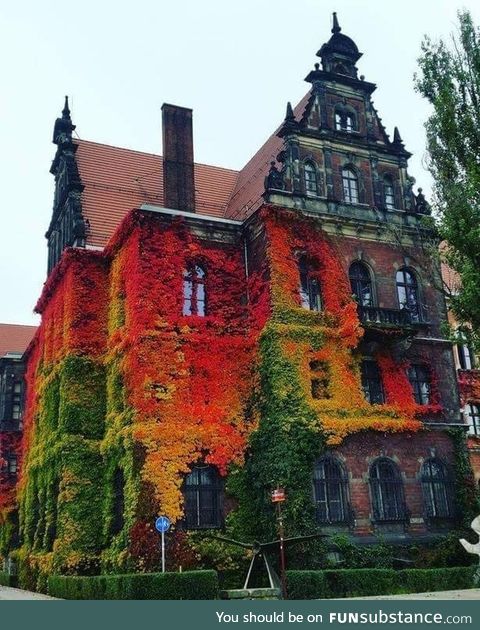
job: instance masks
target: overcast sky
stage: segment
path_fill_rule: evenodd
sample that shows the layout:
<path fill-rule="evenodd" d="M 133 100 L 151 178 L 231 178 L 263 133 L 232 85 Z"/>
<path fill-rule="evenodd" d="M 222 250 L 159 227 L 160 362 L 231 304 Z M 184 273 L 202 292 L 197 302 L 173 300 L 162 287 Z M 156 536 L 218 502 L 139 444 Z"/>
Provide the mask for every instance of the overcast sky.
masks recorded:
<path fill-rule="evenodd" d="M 379 86 L 373 100 L 390 135 L 397 124 L 407 147 L 414 154 L 409 167 L 418 184 L 429 190 L 429 178 L 421 161 L 424 153 L 424 124 L 429 108 L 413 90 L 413 76 L 424 32 L 435 38 L 447 36 L 454 30 L 458 8 L 470 8 L 478 24 L 480 11 L 473 0 L 404 0 L 400 3 L 383 0 L 180 0 L 84 0 L 77 2 L 46 0 L 0 0 L 0 58 L 2 62 L 0 104 L 0 322 L 37 323 L 33 308 L 46 276 L 46 242 L 44 235 L 50 221 L 54 178 L 48 173 L 55 148 L 51 143 L 54 120 L 62 109 L 64 94 L 70 95 L 73 120 L 80 138 L 157 153 L 161 152 L 161 103 L 168 102 L 194 108 L 195 161 L 240 169 L 283 118 L 287 100 L 297 103 L 309 87 L 303 80 L 316 61 L 315 53 L 330 36 L 332 11 L 337 10 L 342 32 L 352 37 L 364 55 L 359 62 L 360 73 Z"/>

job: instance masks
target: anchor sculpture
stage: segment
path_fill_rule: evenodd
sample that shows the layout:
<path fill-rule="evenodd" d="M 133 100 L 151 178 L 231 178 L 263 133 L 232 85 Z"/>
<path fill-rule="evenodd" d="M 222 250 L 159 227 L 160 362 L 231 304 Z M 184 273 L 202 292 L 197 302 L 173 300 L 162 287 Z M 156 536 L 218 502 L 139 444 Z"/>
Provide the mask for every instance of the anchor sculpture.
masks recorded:
<path fill-rule="evenodd" d="M 257 560 L 263 559 L 269 580 L 270 588 L 275 589 L 282 589 L 281 581 L 273 566 L 269 557 L 269 553 L 280 548 L 281 540 L 275 540 L 270 542 L 262 543 L 255 541 L 252 543 L 247 543 L 238 541 L 224 537 L 218 536 L 208 536 L 217 540 L 244 548 L 252 551 L 252 557 L 243 588 L 248 590 L 248 587 L 253 568 Z M 298 537 L 284 538 L 283 543 L 284 546 L 290 545 L 305 541 L 328 537 L 328 535 L 320 533 Z"/>
<path fill-rule="evenodd" d="M 479 539 L 477 543 L 473 544 L 464 539 L 460 539 L 459 541 L 467 552 L 479 556 L 479 564 L 475 572 L 473 580 L 474 582 L 474 586 L 479 587 L 480 585 L 480 514 L 471 523 L 471 527 L 474 532 L 478 535 Z"/>

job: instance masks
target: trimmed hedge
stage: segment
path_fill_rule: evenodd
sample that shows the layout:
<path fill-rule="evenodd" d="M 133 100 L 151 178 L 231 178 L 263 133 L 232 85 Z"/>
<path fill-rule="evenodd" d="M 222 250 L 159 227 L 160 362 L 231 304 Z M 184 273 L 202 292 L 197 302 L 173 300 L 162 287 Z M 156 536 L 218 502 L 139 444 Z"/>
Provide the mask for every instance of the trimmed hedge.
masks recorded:
<path fill-rule="evenodd" d="M 205 570 L 179 573 L 170 572 L 166 573 L 107 575 L 78 577 L 74 576 L 52 576 L 48 578 L 48 595 L 64 599 L 87 600 L 120 600 L 124 599 L 147 600 L 176 600 L 217 599 L 219 590 L 217 572 L 212 570 Z"/>
<path fill-rule="evenodd" d="M 11 575 L 6 572 L 2 571 L 0 571 L 0 585 L 3 586 L 12 587 L 16 587 L 17 585 L 17 576 L 15 575 Z"/>
<path fill-rule="evenodd" d="M 463 589 L 473 588 L 473 577 L 476 566 L 430 569 L 408 569 L 399 571 L 392 569 L 350 569 L 315 571 L 287 571 L 287 588 L 289 599 L 320 599 L 369 596 Z"/>

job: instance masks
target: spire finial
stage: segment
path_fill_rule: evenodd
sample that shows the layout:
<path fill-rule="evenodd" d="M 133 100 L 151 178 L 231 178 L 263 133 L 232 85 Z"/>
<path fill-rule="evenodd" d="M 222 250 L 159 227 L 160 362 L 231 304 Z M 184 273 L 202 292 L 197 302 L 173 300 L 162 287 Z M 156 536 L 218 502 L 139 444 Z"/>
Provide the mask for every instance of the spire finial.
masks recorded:
<path fill-rule="evenodd" d="M 400 145 L 403 144 L 402 138 L 401 138 L 399 130 L 397 126 L 395 126 L 394 130 L 393 143 L 396 144 Z"/>
<path fill-rule="evenodd" d="M 286 113 L 285 119 L 286 121 L 290 121 L 294 120 L 294 114 L 291 102 L 287 102 Z"/>
<path fill-rule="evenodd" d="M 68 99 L 68 95 L 66 95 L 65 98 L 64 109 L 63 107 L 62 114 L 62 118 L 65 120 L 71 121 L 69 105 Z"/>
<path fill-rule="evenodd" d="M 331 30 L 332 33 L 335 34 L 340 32 L 341 30 L 337 17 L 337 13 L 335 12 L 333 12 L 333 27 Z"/>

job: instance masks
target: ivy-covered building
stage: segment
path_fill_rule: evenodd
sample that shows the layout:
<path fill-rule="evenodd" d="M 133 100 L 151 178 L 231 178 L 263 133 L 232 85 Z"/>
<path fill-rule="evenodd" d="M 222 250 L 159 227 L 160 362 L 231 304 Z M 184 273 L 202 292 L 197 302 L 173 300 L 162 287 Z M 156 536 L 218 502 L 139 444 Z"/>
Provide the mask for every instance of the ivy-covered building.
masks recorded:
<path fill-rule="evenodd" d="M 4 541 L 9 544 L 11 539 L 17 542 L 14 530 L 18 530 L 17 513 L 12 507 L 16 505 L 15 494 L 18 474 L 23 422 L 24 376 L 25 364 L 23 360 L 23 355 L 35 333 L 36 327 L 30 326 L 0 323 L 0 525 L 2 532 L 5 536 L 0 537 L 0 555 Z"/>
<path fill-rule="evenodd" d="M 238 539 L 268 538 L 276 527 L 269 493 L 276 485 L 285 487 L 287 533 L 343 532 L 359 540 L 392 540 L 410 543 L 445 535 L 466 508 L 457 501 L 458 487 L 466 488 L 464 421 L 461 416 L 452 345 L 441 333 L 447 310 L 438 286 L 441 275 L 429 255 L 434 240 L 427 202 L 406 169 L 410 156 L 397 129 L 389 136 L 371 100 L 376 87 L 358 73 L 360 53 L 353 40 L 343 34 L 335 15 L 331 37 L 317 53 L 320 60 L 305 78 L 310 88 L 296 108 L 288 104 L 284 121 L 240 172 L 193 162 L 192 110 L 163 104 L 163 157 L 76 139 L 67 101 L 52 136 L 57 148 L 51 171 L 55 179 L 54 207 L 48 233 L 48 277 L 36 308 L 43 320 L 27 354 L 27 389 L 21 478 L 17 490 L 20 544 L 15 553 L 27 582 L 43 579 L 46 573 L 145 570 L 158 562 L 158 537 L 153 528 L 154 517 L 165 513 L 172 521 L 170 566 L 196 564 L 202 556 L 202 544 L 192 531 L 223 528 Z"/>

